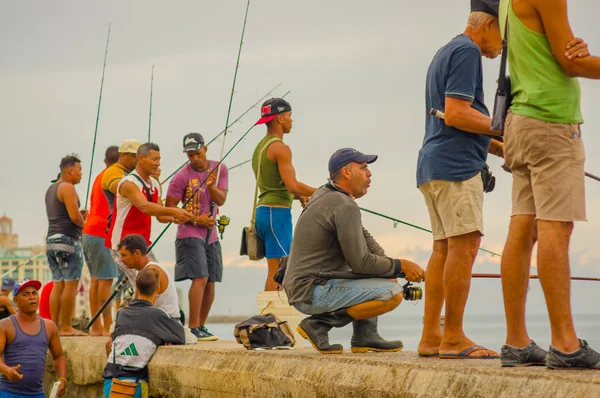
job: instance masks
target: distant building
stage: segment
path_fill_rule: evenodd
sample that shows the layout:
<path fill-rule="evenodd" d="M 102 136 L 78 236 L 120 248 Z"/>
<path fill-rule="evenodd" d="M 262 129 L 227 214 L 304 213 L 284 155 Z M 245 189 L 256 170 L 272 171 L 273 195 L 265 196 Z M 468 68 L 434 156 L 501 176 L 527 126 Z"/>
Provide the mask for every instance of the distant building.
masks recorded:
<path fill-rule="evenodd" d="M 53 279 L 52 278 L 44 248 L 43 246 L 32 246 L 34 247 L 16 248 L 0 248 L 0 272 L 2 276 L 9 276 L 18 281 L 24 278 L 39 280 L 43 284 Z"/>
<path fill-rule="evenodd" d="M 12 220 L 5 215 L 0 218 L 0 248 L 5 248 L 14 249 L 18 248 L 18 235 L 12 233 Z"/>

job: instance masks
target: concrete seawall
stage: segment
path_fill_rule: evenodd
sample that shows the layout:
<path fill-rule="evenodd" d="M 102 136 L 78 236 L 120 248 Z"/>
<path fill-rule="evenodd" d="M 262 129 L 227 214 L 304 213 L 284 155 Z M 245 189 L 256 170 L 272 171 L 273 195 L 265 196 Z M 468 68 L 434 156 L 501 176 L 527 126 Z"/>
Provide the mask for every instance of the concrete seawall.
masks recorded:
<path fill-rule="evenodd" d="M 502 369 L 498 360 L 447 360 L 418 358 L 415 352 L 356 354 L 348 353 L 330 356 L 318 354 L 311 348 L 283 351 L 247 351 L 230 340 L 186 346 L 160 347 L 150 363 L 150 397 L 159 397 L 363 397 L 600 397 L 600 371 L 552 371 L 543 367 L 512 369 Z M 69 388 L 67 397 L 102 397 L 102 373 L 106 360 L 104 347 L 105 337 L 62 338 L 69 365 Z M 45 383 L 47 390 L 55 378 L 49 357 Z"/>

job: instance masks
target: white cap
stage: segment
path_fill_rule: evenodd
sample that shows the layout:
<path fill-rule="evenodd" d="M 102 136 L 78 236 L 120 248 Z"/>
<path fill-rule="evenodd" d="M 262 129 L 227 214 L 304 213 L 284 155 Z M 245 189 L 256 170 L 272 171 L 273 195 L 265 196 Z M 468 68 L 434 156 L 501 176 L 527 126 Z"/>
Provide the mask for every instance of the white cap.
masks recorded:
<path fill-rule="evenodd" d="M 122 143 L 119 148 L 118 152 L 121 153 L 131 153 L 136 154 L 138 149 L 141 145 L 141 144 L 138 140 L 132 139 L 127 139 L 122 142 Z"/>

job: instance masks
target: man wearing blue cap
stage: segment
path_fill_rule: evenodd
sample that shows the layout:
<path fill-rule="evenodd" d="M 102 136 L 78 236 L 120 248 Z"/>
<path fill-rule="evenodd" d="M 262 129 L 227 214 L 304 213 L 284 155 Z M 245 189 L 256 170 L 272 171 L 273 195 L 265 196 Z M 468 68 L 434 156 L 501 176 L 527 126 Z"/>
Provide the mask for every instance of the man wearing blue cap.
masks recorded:
<path fill-rule="evenodd" d="M 15 282 L 12 278 L 8 277 L 2 279 L 2 284 L 0 288 L 0 319 L 3 319 L 15 314 L 15 310 L 9 298 L 9 295 L 13 290 Z"/>
<path fill-rule="evenodd" d="M 329 345 L 328 332 L 334 327 L 342 327 L 353 322 L 354 333 L 351 342 L 352 352 L 383 351 L 397 351 L 403 348 L 402 341 L 385 341 L 377 332 L 377 317 L 394 309 L 402 302 L 403 288 L 393 278 L 402 277 L 413 282 L 421 282 L 424 277 L 424 270 L 412 261 L 389 258 L 376 241 L 362 226 L 360 209 L 354 200 L 365 195 L 370 185 L 371 173 L 368 166 L 378 158 L 374 155 L 367 155 L 350 148 L 337 150 L 331 157 L 329 163 L 330 182 L 319 188 L 311 198 L 297 223 L 283 285 L 290 304 L 300 311 L 311 316 L 302 321 L 296 330 L 320 352 L 327 354 L 342 353 L 343 347 L 339 344 Z M 333 272 L 368 275 L 363 279 L 333 279 L 324 274 Z"/>

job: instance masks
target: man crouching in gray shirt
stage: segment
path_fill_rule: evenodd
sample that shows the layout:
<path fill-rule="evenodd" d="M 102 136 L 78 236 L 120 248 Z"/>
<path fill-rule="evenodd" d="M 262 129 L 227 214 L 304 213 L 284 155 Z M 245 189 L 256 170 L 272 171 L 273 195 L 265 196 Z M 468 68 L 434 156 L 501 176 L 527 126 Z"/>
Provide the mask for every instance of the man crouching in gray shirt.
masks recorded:
<path fill-rule="evenodd" d="M 394 278 L 403 277 L 412 282 L 421 282 L 424 278 L 424 270 L 412 261 L 389 258 L 375 240 L 362 226 L 360 209 L 354 200 L 365 195 L 370 185 L 370 172 L 367 166 L 378 158 L 374 155 L 365 155 L 353 149 L 345 148 L 334 152 L 329 161 L 330 182 L 316 190 L 297 222 L 283 285 L 290 304 L 300 311 L 311 316 L 301 321 L 297 329 L 300 335 L 309 340 L 316 350 L 325 354 L 343 353 L 343 347 L 339 344 L 329 345 L 328 332 L 334 327 L 343 327 L 352 322 L 354 331 L 351 341 L 352 352 L 385 351 L 398 351 L 403 348 L 402 341 L 386 341 L 377 333 L 377 317 L 393 310 L 402 302 L 403 289 Z M 365 279 L 335 279 L 326 274 L 340 272 L 348 274 L 363 274 Z"/>

